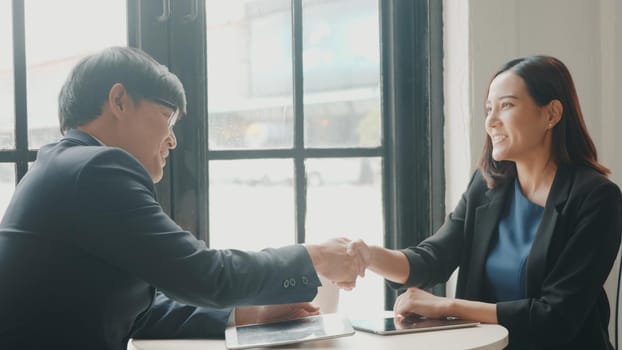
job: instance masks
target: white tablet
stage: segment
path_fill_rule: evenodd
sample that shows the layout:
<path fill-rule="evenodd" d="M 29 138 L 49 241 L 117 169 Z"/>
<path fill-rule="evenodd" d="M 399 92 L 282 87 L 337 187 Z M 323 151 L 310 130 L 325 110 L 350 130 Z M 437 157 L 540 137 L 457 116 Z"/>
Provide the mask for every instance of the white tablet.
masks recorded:
<path fill-rule="evenodd" d="M 226 347 L 230 349 L 243 349 L 255 347 L 263 347 L 297 343 L 316 340 L 333 338 L 353 335 L 354 331 L 348 319 L 345 318 L 339 314 L 323 314 L 289 321 L 238 326 L 228 326 L 225 332 Z"/>
<path fill-rule="evenodd" d="M 476 326 L 479 322 L 454 318 L 435 319 L 421 318 L 410 318 L 398 323 L 392 316 L 383 318 L 360 320 L 352 320 L 352 325 L 354 329 L 373 333 L 383 335 L 439 330 L 457 328 Z"/>

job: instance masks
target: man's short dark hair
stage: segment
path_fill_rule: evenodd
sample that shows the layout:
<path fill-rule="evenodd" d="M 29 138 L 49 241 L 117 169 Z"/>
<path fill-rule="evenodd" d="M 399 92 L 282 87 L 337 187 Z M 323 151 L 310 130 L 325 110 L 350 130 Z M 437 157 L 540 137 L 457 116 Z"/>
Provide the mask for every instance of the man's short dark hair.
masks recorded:
<path fill-rule="evenodd" d="M 160 98 L 171 102 L 177 106 L 183 115 L 186 110 L 186 99 L 183 86 L 177 76 L 170 72 L 166 66 L 160 64 L 146 53 L 138 49 L 126 47 L 110 47 L 98 53 L 89 56 L 80 61 L 72 70 L 62 87 L 59 96 L 59 117 L 61 133 L 85 124 L 93 120 L 101 114 L 103 105 L 108 98 L 109 92 L 114 84 L 121 83 L 126 89 L 129 95 L 136 101 L 146 98 Z"/>

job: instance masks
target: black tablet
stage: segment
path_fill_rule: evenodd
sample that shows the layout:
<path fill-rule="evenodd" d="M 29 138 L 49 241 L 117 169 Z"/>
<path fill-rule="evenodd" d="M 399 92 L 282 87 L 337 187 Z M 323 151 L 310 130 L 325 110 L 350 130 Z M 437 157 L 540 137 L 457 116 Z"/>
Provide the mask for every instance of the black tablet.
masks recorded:
<path fill-rule="evenodd" d="M 230 349 L 243 349 L 255 347 L 264 347 L 304 342 L 308 341 L 340 337 L 353 335 L 354 331 L 348 319 L 338 314 L 324 314 L 288 321 L 240 326 L 228 326 L 225 332 L 226 347 Z"/>
<path fill-rule="evenodd" d="M 383 335 L 428 331 L 477 326 L 479 322 L 454 318 L 432 319 L 416 317 L 409 318 L 404 321 L 397 323 L 393 317 L 386 317 L 384 318 L 357 320 L 352 320 L 352 325 L 354 329 Z"/>

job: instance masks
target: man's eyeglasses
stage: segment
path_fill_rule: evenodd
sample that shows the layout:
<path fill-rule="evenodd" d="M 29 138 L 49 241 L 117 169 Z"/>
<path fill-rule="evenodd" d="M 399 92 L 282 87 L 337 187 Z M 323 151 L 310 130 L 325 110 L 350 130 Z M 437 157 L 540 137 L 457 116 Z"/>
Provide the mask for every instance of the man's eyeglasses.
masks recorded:
<path fill-rule="evenodd" d="M 178 107 L 174 104 L 170 102 L 160 98 L 156 97 L 150 97 L 146 99 L 156 103 L 157 103 L 170 109 L 174 111 L 171 114 L 168 119 L 168 125 L 169 129 L 173 129 L 179 117 L 180 111 Z"/>

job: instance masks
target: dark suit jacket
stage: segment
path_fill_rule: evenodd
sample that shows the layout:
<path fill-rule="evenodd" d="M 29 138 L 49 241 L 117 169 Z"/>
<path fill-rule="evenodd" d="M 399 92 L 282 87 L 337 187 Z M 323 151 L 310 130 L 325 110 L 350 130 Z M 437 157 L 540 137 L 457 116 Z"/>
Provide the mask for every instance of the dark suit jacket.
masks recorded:
<path fill-rule="evenodd" d="M 611 349 L 608 337 L 609 306 L 603 286 L 618 252 L 622 230 L 622 199 L 619 188 L 594 170 L 579 166 L 562 166 L 558 170 L 546 203 L 544 213 L 526 264 L 526 299 L 497 303 L 497 316 L 500 324 L 508 328 L 511 348 L 524 349 Z M 485 262 L 497 233 L 498 223 L 513 184 L 513 178 L 507 185 L 489 190 L 480 173 L 476 172 L 461 200 L 444 224 L 436 233 L 416 247 L 405 249 L 411 268 L 407 286 L 428 287 L 447 280 L 454 270 L 459 267 L 456 297 L 471 300 L 490 301 L 485 286 Z"/>
<path fill-rule="evenodd" d="M 61 141 L 41 148 L 36 161 L 17 187 L 0 226 L 0 349 L 125 349 L 129 336 L 166 337 L 198 337 L 221 336 L 230 310 L 217 310 L 235 305 L 284 303 L 307 301 L 314 297 L 320 284 L 306 249 L 300 245 L 254 252 L 207 249 L 204 243 L 174 223 L 162 210 L 157 201 L 153 181 L 138 160 L 122 149 L 102 146 L 86 133 L 72 129 Z M 176 301 L 154 294 L 156 288 Z"/>

